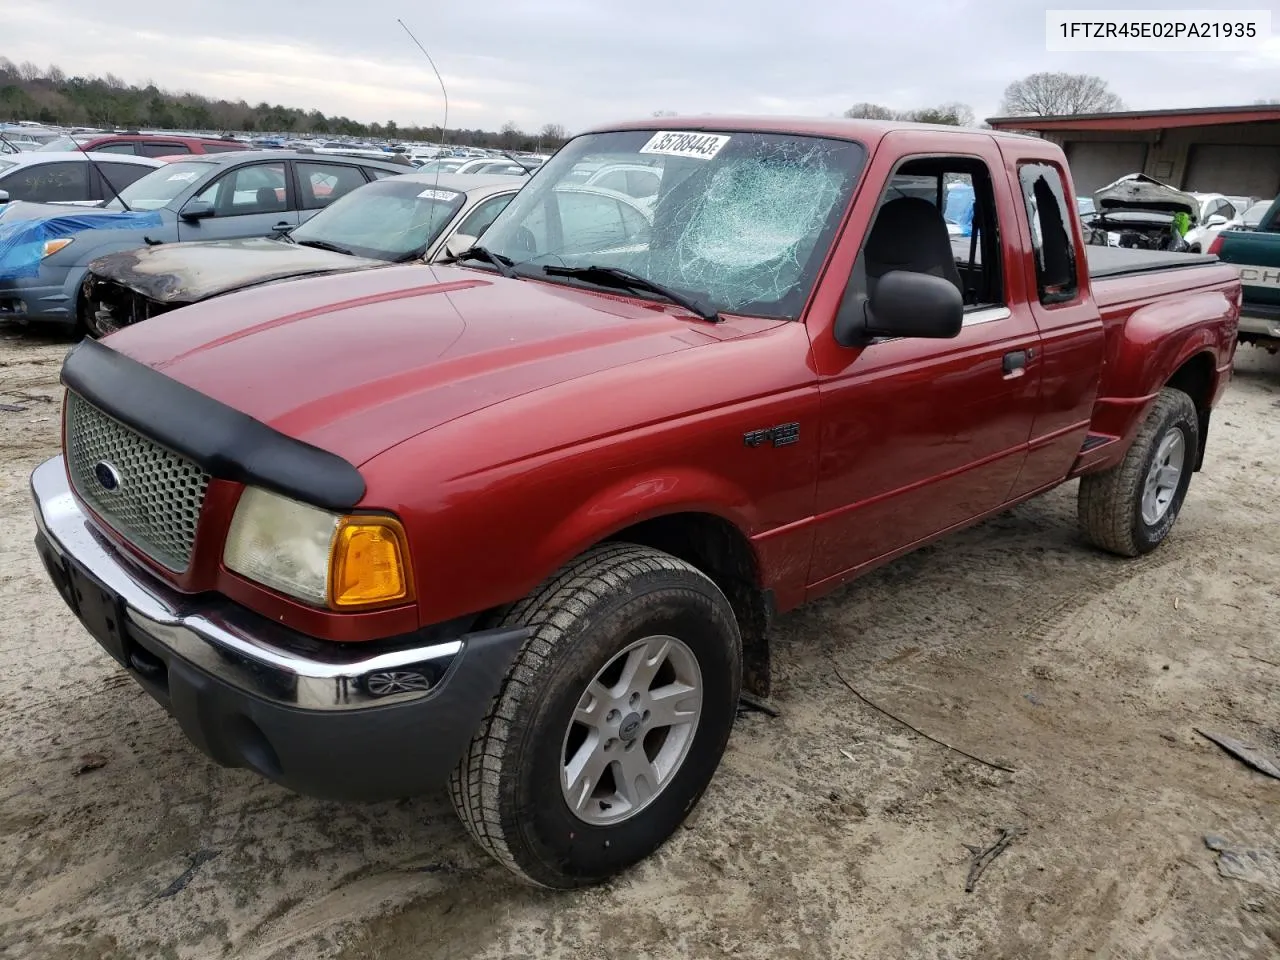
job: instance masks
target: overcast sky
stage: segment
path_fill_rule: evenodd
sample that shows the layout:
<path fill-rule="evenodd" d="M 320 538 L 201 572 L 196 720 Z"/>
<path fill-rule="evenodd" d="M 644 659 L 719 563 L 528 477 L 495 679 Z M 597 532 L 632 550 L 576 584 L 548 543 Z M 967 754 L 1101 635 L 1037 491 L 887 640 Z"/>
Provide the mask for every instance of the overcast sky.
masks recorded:
<path fill-rule="evenodd" d="M 1004 85 L 1038 69 L 1100 74 L 1132 109 L 1247 104 L 1259 98 L 1280 98 L 1280 38 L 1249 54 L 1051 54 L 1044 51 L 1044 8 L 1068 5 L 1027 0 L 916 0 L 906 3 L 793 0 L 457 0 L 432 4 L 360 0 L 9 0 L 3 13 L 0 54 L 16 62 L 56 63 L 69 74 L 115 73 L 127 81 L 257 103 L 261 100 L 352 117 L 361 121 L 438 124 L 443 112 L 440 90 L 428 65 L 395 21 L 401 16 L 432 54 L 445 79 L 450 99 L 449 126 L 496 128 L 510 120 L 529 130 L 554 121 L 573 131 L 598 123 L 647 116 L 656 111 L 832 115 L 861 100 L 903 109 L 957 100 L 969 103 L 980 118 L 996 114 Z M 1280 31 L 1280 0 L 1202 0 L 1200 6 L 1269 9 Z M 1141 0 L 1128 0 L 1127 7 L 1157 7 Z"/>

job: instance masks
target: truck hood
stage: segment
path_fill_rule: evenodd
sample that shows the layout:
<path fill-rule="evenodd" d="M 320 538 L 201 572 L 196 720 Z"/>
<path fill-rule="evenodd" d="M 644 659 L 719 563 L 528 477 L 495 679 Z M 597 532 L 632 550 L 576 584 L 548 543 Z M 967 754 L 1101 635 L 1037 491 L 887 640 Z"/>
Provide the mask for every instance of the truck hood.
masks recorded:
<path fill-rule="evenodd" d="M 89 270 L 98 277 L 111 280 L 158 303 L 167 304 L 190 303 L 265 282 L 325 273 L 366 269 L 386 265 L 384 261 L 363 258 L 266 238 L 165 244 L 109 254 L 90 263 Z"/>
<path fill-rule="evenodd" d="M 1127 211 L 1163 212 L 1171 215 L 1183 211 L 1195 219 L 1199 216 L 1199 203 L 1194 197 L 1143 174 L 1133 174 L 1122 178 L 1094 193 L 1095 206 L 1100 210 L 1108 214 Z"/>
<path fill-rule="evenodd" d="M 104 344 L 293 437 L 329 451 L 359 465 L 399 442 L 472 412 L 544 388 L 612 368 L 763 330 L 784 321 L 729 318 L 717 325 L 693 319 L 683 309 L 656 302 L 645 303 L 535 280 L 505 279 L 483 270 L 433 265 L 407 265 L 259 286 L 162 314 L 106 337 Z"/>

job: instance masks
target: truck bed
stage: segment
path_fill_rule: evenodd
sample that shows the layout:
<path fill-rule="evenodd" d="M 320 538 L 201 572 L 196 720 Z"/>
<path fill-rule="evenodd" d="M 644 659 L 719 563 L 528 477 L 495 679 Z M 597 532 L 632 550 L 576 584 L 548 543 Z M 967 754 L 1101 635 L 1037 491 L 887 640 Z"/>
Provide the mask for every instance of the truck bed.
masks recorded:
<path fill-rule="evenodd" d="M 1212 255 L 1150 251 L 1123 248 L 1086 245 L 1084 249 L 1095 301 L 1104 312 L 1115 305 L 1126 304 L 1130 310 L 1136 302 L 1222 282 L 1230 282 L 1238 276 L 1238 272 Z M 958 266 L 963 274 L 971 253 L 968 238 L 953 237 L 952 244 Z M 1197 270 L 1212 269 L 1212 276 L 1206 276 Z M 975 262 L 980 263 L 980 251 L 974 250 Z"/>
<path fill-rule="evenodd" d="M 1219 261 L 1214 255 L 1142 250 L 1086 244 L 1085 248 L 1090 278 L 1101 279 L 1212 264 Z"/>
<path fill-rule="evenodd" d="M 1085 250 L 1089 273 L 1091 279 L 1108 279 L 1190 267 L 1201 267 L 1219 262 L 1215 255 L 1152 251 L 1095 245 L 1085 245 Z M 952 238 L 952 246 L 958 265 L 962 267 L 969 262 L 971 253 L 968 238 Z M 973 250 L 974 263 L 981 263 L 981 250 Z"/>

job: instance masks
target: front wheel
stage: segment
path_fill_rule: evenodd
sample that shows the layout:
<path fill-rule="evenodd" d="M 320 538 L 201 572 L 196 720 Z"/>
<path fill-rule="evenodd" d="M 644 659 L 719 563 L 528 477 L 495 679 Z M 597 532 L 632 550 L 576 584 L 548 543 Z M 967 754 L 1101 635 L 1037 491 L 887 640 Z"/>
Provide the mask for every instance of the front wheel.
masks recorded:
<path fill-rule="evenodd" d="M 609 544 L 588 551 L 515 606 L 500 624 L 533 627 L 489 713 L 450 780 L 454 808 L 475 840 L 492 856 L 526 882 L 553 888 L 578 887 L 602 881 L 648 856 L 670 837 L 696 804 L 718 766 L 734 722 L 741 681 L 741 640 L 732 608 L 716 585 L 696 568 L 661 551 L 629 544 Z"/>
<path fill-rule="evenodd" d="M 1134 557 L 1151 551 L 1165 539 L 1175 523 L 1185 497 L 1198 456 L 1200 441 L 1198 413 L 1191 398 L 1179 389 L 1169 388 L 1162 390 L 1123 460 L 1109 470 L 1081 477 L 1078 498 L 1079 525 L 1090 543 L 1122 556 Z"/>

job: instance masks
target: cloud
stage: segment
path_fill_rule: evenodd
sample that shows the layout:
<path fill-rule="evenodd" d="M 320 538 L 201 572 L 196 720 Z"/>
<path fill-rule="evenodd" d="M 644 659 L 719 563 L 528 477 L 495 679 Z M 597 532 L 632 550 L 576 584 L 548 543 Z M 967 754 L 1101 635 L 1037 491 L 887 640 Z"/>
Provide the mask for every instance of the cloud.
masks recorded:
<path fill-rule="evenodd" d="M 694 114 L 712 112 L 829 115 L 861 100 L 905 109 L 954 100 L 970 103 L 979 117 L 996 114 L 1004 85 L 1037 69 L 1097 73 L 1134 109 L 1223 105 L 1279 95 L 1280 40 L 1243 54 L 1047 54 L 1044 49 L 1044 4 L 1038 0 L 920 0 L 910 5 L 842 5 L 823 0 L 719 0 L 647 0 L 643 4 L 600 0 L 484 0 L 479 4 L 406 5 L 385 0 L 274 0 L 112 0 L 15 0 L 4 12 L 4 56 L 58 66 L 70 73 L 114 73 L 128 80 L 254 103 L 262 100 L 368 120 L 429 125 L 440 122 L 444 103 L 433 72 L 395 20 L 401 15 L 435 57 L 450 96 L 450 126 L 496 128 L 510 120 L 529 130 L 552 121 L 573 129 L 668 110 Z M 1126 6 L 1158 6 L 1143 0 L 1128 0 Z"/>

